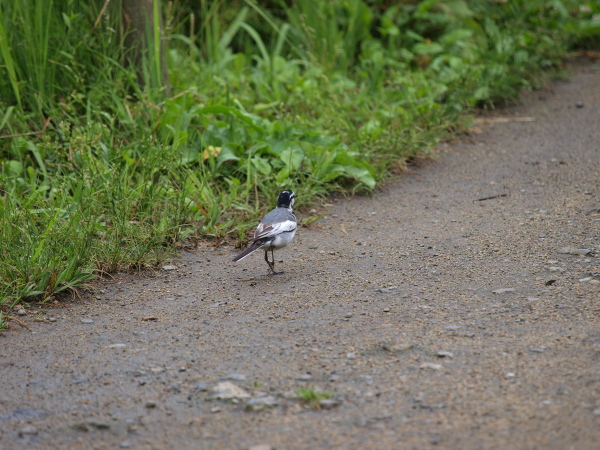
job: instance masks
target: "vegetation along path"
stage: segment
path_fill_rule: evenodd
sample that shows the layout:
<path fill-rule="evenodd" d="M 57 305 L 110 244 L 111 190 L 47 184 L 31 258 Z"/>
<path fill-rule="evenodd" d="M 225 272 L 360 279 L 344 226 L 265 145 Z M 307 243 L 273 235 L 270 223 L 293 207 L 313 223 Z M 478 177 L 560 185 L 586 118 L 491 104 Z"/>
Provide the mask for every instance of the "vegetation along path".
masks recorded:
<path fill-rule="evenodd" d="M 501 111 L 501 117 L 528 117 L 534 120 L 481 125 L 481 132 L 464 141 L 441 146 L 439 159 L 393 182 L 372 197 L 333 201 L 322 220 L 299 231 L 294 242 L 275 256 L 286 274 L 269 277 L 261 254 L 232 264 L 233 247 L 200 246 L 150 278 L 121 275 L 89 297 L 47 311 L 49 321 L 35 321 L 32 314 L 22 316 L 32 332 L 14 325 L 0 336 L 0 447 L 5 448 L 293 448 L 483 448 L 599 448 L 600 421 L 600 71 L 589 66 L 568 82 L 555 83 L 553 90 L 529 95 L 521 106 Z"/>

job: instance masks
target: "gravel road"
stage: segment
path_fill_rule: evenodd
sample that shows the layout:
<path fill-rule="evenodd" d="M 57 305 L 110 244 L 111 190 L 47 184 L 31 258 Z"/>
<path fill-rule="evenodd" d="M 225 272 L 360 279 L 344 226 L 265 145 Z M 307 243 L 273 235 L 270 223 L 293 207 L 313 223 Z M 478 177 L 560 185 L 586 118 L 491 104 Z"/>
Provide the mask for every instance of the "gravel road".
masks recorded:
<path fill-rule="evenodd" d="M 94 294 L 41 310 L 33 304 L 22 317 L 33 333 L 14 324 L 0 336 L 0 448 L 7 449 L 418 449 L 595 449 L 600 445 L 600 66 L 579 69 L 570 82 L 555 83 L 552 90 L 525 95 L 522 105 L 495 112 L 494 117 L 534 117 L 536 121 L 483 124 L 479 133 L 458 142 L 440 145 L 438 159 L 392 181 L 370 198 L 338 199 L 323 207 L 328 216 L 299 232 L 291 245 L 275 254 L 284 275 L 269 277 L 262 253 L 233 264 L 234 247 L 202 245 L 197 251 L 183 253 L 163 270 L 142 277 L 119 273 L 111 283 L 99 284 Z"/>

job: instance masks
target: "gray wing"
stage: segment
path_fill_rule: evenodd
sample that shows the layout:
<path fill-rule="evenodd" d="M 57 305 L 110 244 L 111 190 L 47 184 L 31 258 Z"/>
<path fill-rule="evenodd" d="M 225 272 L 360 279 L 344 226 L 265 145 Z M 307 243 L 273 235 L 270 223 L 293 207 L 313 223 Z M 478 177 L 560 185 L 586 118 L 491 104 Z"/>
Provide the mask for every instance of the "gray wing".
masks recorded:
<path fill-rule="evenodd" d="M 289 232 L 295 230 L 297 226 L 295 215 L 285 208 L 277 208 L 266 214 L 256 230 L 254 236 L 254 241 L 261 239 L 268 238 L 285 232 Z"/>
<path fill-rule="evenodd" d="M 271 211 L 262 218 L 261 224 L 266 225 L 277 223 L 281 223 L 287 221 L 296 221 L 295 215 L 286 208 L 276 208 Z"/>

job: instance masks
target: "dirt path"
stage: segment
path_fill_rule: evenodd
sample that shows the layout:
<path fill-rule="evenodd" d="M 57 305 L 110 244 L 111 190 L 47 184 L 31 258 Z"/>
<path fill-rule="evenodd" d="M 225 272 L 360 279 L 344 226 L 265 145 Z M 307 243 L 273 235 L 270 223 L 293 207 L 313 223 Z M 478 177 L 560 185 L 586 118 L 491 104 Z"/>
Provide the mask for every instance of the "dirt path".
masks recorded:
<path fill-rule="evenodd" d="M 238 449 L 251 448 L 296 449 L 513 448 L 600 449 L 600 72 L 588 67 L 567 83 L 554 84 L 554 91 L 531 94 L 523 105 L 500 114 L 536 117 L 536 122 L 514 122 L 489 126 L 472 141 L 443 146 L 440 160 L 397 180 L 373 197 L 334 202 L 329 215 L 310 229 L 301 229 L 292 245 L 276 255 L 286 275 L 268 278 L 261 254 L 231 264 L 233 248 L 205 248 L 183 255 L 173 268 L 146 279 L 121 278 L 101 287 L 95 297 L 46 312 L 56 321 L 36 322 L 30 313 L 24 319 L 35 333 L 13 326 L 0 336 L 0 448 L 77 448 Z M 318 411 L 294 397 L 300 387 L 334 394 Z M 215 400 L 213 388 L 225 380 L 245 390 L 250 399 Z M 563 247 L 591 250 L 578 255 L 560 253 Z"/>

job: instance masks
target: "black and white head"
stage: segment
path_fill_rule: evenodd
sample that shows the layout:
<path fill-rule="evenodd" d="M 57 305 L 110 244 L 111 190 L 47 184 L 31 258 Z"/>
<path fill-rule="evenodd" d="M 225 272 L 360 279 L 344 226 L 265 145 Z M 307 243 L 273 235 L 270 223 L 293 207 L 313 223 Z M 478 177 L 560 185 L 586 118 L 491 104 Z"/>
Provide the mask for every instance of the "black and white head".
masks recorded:
<path fill-rule="evenodd" d="M 280 193 L 280 194 L 278 198 L 277 207 L 281 207 L 291 209 L 293 206 L 295 197 L 297 197 L 297 196 L 293 191 L 289 190 L 285 190 Z"/>

